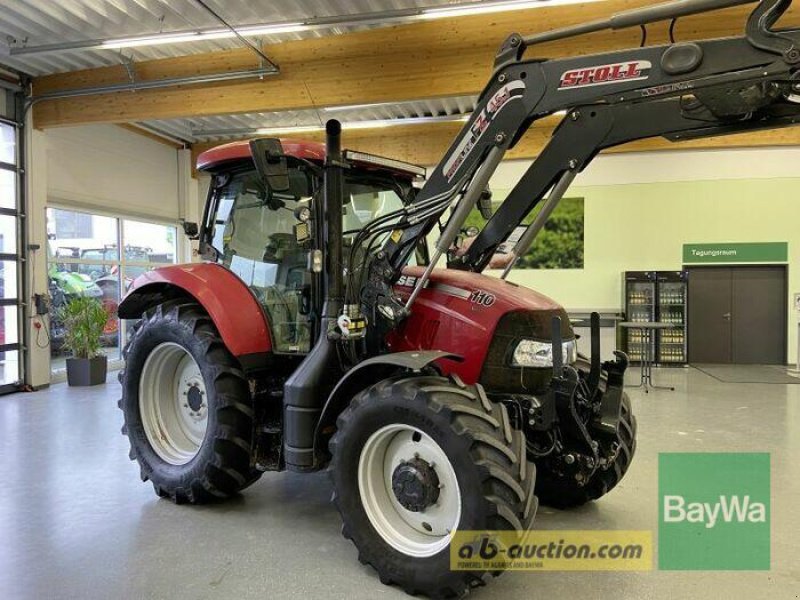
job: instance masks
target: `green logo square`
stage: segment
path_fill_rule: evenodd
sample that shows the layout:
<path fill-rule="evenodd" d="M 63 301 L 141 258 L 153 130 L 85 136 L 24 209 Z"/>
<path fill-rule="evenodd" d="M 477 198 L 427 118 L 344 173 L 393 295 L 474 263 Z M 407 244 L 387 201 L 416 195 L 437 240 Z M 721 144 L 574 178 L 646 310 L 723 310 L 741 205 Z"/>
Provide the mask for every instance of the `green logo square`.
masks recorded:
<path fill-rule="evenodd" d="M 658 560 L 660 570 L 770 570 L 770 455 L 766 453 L 661 453 L 659 457 L 659 517 Z"/>

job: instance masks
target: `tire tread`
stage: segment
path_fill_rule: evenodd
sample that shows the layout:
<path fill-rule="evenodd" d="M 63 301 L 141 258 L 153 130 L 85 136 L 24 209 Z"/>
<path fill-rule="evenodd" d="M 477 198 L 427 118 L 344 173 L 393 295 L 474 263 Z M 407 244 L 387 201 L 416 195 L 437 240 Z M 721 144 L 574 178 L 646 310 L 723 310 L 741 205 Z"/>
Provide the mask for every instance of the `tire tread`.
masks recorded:
<path fill-rule="evenodd" d="M 235 358 L 228 352 L 211 319 L 199 304 L 175 299 L 147 311 L 135 326 L 130 340 L 123 350 L 123 357 L 127 358 L 143 331 L 162 325 L 164 321 L 176 322 L 190 330 L 194 337 L 202 340 L 206 362 L 211 368 L 216 401 L 215 412 L 218 424 L 212 439 L 203 442 L 211 445 L 212 451 L 210 458 L 196 476 L 191 479 L 171 486 L 164 482 L 153 483 L 156 494 L 170 499 L 177 504 L 204 504 L 234 495 L 257 480 L 262 473 L 251 467 L 252 442 L 254 429 L 254 412 L 247 381 Z M 136 444 L 129 434 L 127 422 L 121 431 L 131 442 L 129 458 L 140 463 L 143 482 L 151 479 L 153 474 L 146 462 L 140 459 Z M 117 406 L 125 412 L 125 407 L 132 403 L 138 405 L 138 398 L 130 398 L 124 383 L 127 376 L 137 376 L 126 369 L 120 372 L 120 380 L 123 385 L 123 395 Z"/>
<path fill-rule="evenodd" d="M 531 526 L 538 503 L 534 495 L 536 465 L 528 464 L 524 434 L 520 431 L 512 431 L 505 405 L 489 402 L 480 385 L 468 385 L 434 376 L 402 376 L 378 383 L 356 395 L 349 406 L 337 418 L 337 430 L 330 443 L 333 459 L 329 469 L 336 487 L 339 476 L 339 446 L 345 444 L 348 434 L 356 428 L 357 415 L 365 403 L 387 402 L 393 398 L 401 398 L 418 407 L 446 417 L 452 435 L 465 438 L 471 460 L 481 474 L 483 502 L 487 508 L 488 529 L 528 530 Z M 406 579 L 386 569 L 381 556 L 371 556 L 367 549 L 360 548 L 351 534 L 353 527 L 339 494 L 334 492 L 333 501 L 343 519 L 343 536 L 357 544 L 360 561 L 373 567 L 383 583 L 400 585 L 408 594 L 423 593 L 433 598 L 460 598 L 476 587 L 482 586 L 500 573 L 451 571 L 442 583 L 434 589 L 420 589 L 419 582 Z"/>

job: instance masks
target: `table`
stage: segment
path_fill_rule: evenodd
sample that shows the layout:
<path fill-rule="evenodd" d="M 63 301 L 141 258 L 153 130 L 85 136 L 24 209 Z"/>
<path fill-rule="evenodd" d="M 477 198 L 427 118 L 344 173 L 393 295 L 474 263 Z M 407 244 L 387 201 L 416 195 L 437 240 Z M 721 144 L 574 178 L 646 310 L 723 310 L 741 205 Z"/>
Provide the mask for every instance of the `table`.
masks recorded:
<path fill-rule="evenodd" d="M 672 391 L 676 388 L 669 386 L 658 386 L 653 383 L 652 374 L 652 368 L 653 358 L 651 355 L 652 343 L 652 331 L 668 329 L 676 326 L 672 323 L 658 322 L 636 322 L 626 321 L 620 323 L 620 326 L 626 329 L 639 329 L 642 333 L 642 342 L 643 346 L 642 355 L 642 359 L 640 363 L 641 372 L 639 385 L 630 387 L 643 387 L 646 394 L 649 393 L 649 389 L 666 389 Z"/>

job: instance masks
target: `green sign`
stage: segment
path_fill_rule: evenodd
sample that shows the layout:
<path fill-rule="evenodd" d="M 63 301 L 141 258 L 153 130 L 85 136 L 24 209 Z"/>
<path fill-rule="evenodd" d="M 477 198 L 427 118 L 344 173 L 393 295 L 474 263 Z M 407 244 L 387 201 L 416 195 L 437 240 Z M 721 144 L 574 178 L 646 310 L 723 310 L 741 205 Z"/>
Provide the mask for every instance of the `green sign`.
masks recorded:
<path fill-rule="evenodd" d="M 788 262 L 788 242 L 764 242 L 762 243 L 725 243 L 683 244 L 683 263 L 715 263 Z"/>
<path fill-rule="evenodd" d="M 658 553 L 659 568 L 667 570 L 770 570 L 770 455 L 766 453 L 661 453 L 659 457 L 659 520 Z"/>

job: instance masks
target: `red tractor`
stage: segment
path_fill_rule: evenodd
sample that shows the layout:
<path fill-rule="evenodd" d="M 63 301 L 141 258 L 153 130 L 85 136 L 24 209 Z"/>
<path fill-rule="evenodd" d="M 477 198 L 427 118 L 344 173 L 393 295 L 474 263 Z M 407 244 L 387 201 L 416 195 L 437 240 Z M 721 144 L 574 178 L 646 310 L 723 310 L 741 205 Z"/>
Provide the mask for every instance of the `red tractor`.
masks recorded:
<path fill-rule="evenodd" d="M 459 597 L 493 573 L 450 571 L 449 546 L 454 530 L 528 530 L 540 501 L 559 507 L 577 506 L 606 494 L 625 476 L 636 446 L 636 423 L 623 388 L 626 356 L 600 364 L 597 314 L 592 317 L 591 361 L 577 354 L 576 340 L 564 309 L 543 295 L 503 280 L 576 176 L 602 148 L 659 135 L 674 140 L 795 124 L 800 116 L 798 72 L 800 32 L 771 29 L 789 3 L 783 0 L 763 0 L 752 15 L 745 37 L 661 46 L 558 60 L 524 59 L 523 52 L 537 43 L 603 29 L 638 25 L 737 4 L 746 0 L 685 0 L 612 16 L 607 20 L 527 37 L 512 34 L 498 52 L 493 75 L 463 131 L 420 187 L 425 170 L 399 161 L 341 149 L 339 122 L 328 122 L 326 145 L 269 138 L 229 144 L 203 153 L 197 166 L 213 180 L 201 224 L 185 223 L 186 234 L 198 240 L 204 263 L 161 268 L 138 277 L 118 309 L 120 317 L 139 321 L 124 352 L 122 409 L 133 458 L 159 495 L 180 503 L 202 503 L 237 494 L 269 470 L 330 471 L 344 533 L 384 581 L 437 597 Z M 535 120 L 562 110 L 568 112 L 548 145 L 493 215 L 486 203 L 487 182 L 505 153 Z M 524 218 L 541 202 L 541 211 L 513 246 L 502 278 L 480 274 Z M 477 205 L 488 221 L 465 245 L 464 222 Z M 429 247 L 428 237 L 438 227 L 438 239 Z"/>

